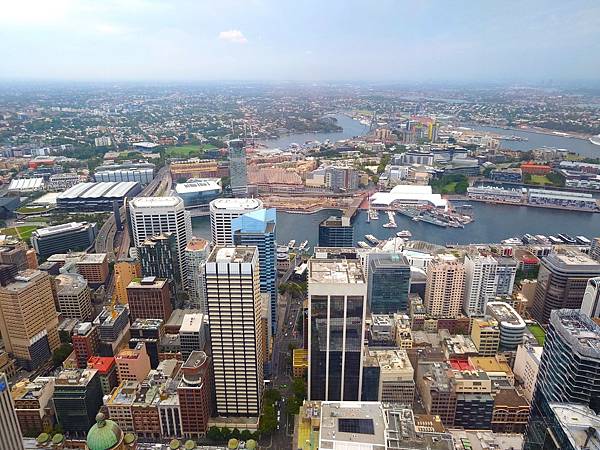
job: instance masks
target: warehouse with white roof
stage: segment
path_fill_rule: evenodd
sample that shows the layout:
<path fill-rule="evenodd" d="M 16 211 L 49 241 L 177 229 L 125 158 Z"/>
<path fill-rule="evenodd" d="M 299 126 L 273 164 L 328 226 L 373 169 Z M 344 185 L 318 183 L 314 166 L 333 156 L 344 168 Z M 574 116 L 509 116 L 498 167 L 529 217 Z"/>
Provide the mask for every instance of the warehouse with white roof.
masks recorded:
<path fill-rule="evenodd" d="M 115 200 L 120 207 L 123 203 L 125 198 L 130 198 L 135 196 L 141 192 L 141 185 L 137 182 L 88 182 L 84 183 L 80 183 L 68 189 L 57 196 L 57 208 L 72 211 L 112 211 Z"/>
<path fill-rule="evenodd" d="M 389 192 L 377 192 L 371 196 L 371 205 L 374 207 L 386 207 L 406 205 L 427 205 L 442 209 L 447 210 L 448 206 L 448 201 L 439 194 L 432 193 L 432 187 L 419 185 L 397 185 Z"/>

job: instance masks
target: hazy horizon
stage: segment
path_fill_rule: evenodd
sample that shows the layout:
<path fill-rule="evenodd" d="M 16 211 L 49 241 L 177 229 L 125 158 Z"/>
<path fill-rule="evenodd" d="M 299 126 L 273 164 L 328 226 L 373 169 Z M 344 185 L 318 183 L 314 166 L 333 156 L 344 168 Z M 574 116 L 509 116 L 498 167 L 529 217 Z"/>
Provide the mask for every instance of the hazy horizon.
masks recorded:
<path fill-rule="evenodd" d="M 289 82 L 403 84 L 480 84 L 487 85 L 513 83 L 553 85 L 598 83 L 600 73 L 600 2 L 585 0 L 563 1 L 555 4 L 545 1 L 448 2 L 431 0 L 411 2 L 401 0 L 306 2 L 262 0 L 224 0 L 217 2 L 185 0 L 52 0 L 4 1 L 0 13 L 0 38 L 4 44 L 4 56 L 0 62 L 0 81 L 50 81 L 184 83 L 235 82 L 282 83 Z"/>

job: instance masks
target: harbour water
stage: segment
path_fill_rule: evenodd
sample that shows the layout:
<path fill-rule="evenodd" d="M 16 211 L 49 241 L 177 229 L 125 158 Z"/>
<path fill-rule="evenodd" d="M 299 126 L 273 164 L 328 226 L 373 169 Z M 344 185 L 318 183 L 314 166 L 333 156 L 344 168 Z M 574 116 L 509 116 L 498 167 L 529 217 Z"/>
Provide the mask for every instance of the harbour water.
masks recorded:
<path fill-rule="evenodd" d="M 600 146 L 592 144 L 589 140 L 559 136 L 548 134 L 512 129 L 505 129 L 497 127 L 483 126 L 468 126 L 477 131 L 486 131 L 508 136 L 516 136 L 528 139 L 525 141 L 512 141 L 502 140 L 502 148 L 504 148 L 521 151 L 527 151 L 535 148 L 546 147 L 552 147 L 564 149 L 577 153 L 585 157 L 594 158 L 600 158 Z"/>
<path fill-rule="evenodd" d="M 423 240 L 443 245 L 448 244 L 456 244 L 497 242 L 510 237 L 521 236 L 527 233 L 550 235 L 566 232 L 572 236 L 583 235 L 592 238 L 600 235 L 600 214 L 595 214 L 507 205 L 496 205 L 473 202 L 471 211 L 476 220 L 463 229 L 449 228 L 442 228 L 422 222 L 415 222 L 406 216 L 396 215 L 397 228 L 384 228 L 383 224 L 387 222 L 387 216 L 381 213 L 379 219 L 366 223 L 367 212 L 363 211 L 359 212 L 354 221 L 354 235 L 355 243 L 364 239 L 365 234 L 371 234 L 380 239 L 392 237 L 400 230 L 410 230 L 414 239 Z M 518 130 L 506 130 L 501 128 L 477 126 L 472 128 L 483 131 L 490 131 L 500 134 L 526 137 L 528 141 L 502 141 L 505 147 L 524 151 L 544 146 L 568 149 L 588 157 L 600 157 L 600 148 L 585 140 L 536 133 Z M 277 234 L 279 243 L 286 243 L 293 239 L 297 242 L 308 241 L 311 248 L 318 243 L 318 224 L 329 215 L 340 215 L 338 210 L 324 210 L 313 214 L 294 214 L 281 211 L 277 213 Z M 286 148 L 292 143 L 302 144 L 307 141 L 341 140 L 364 134 L 369 127 L 345 115 L 339 114 L 336 118 L 345 131 L 337 133 L 319 133 L 291 134 L 266 142 L 270 148 Z M 210 238 L 209 221 L 208 217 L 193 218 L 193 232 L 196 237 Z"/>
<path fill-rule="evenodd" d="M 474 214 L 475 220 L 463 229 L 449 228 L 442 228 L 425 223 L 415 222 L 407 217 L 397 214 L 396 218 L 397 228 L 384 228 L 387 218 L 386 214 L 381 214 L 379 219 L 366 223 L 367 211 L 360 211 L 353 222 L 355 243 L 364 239 L 364 235 L 371 234 L 380 240 L 395 236 L 396 232 L 407 229 L 411 231 L 413 240 L 423 240 L 441 245 L 457 244 L 497 242 L 510 237 L 519 237 L 527 233 L 532 234 L 554 235 L 560 233 L 567 233 L 572 236 L 583 235 L 589 238 L 600 236 L 600 214 L 596 214 L 507 205 L 495 205 L 473 202 L 469 212 Z M 297 242 L 308 240 L 311 247 L 318 243 L 318 223 L 331 214 L 340 215 L 338 210 L 324 210 L 313 214 L 297 214 L 277 212 L 277 239 L 279 243 L 286 243 L 293 239 Z M 193 231 L 195 236 L 209 238 L 210 234 L 208 217 L 193 218 Z"/>
<path fill-rule="evenodd" d="M 343 128 L 342 132 L 319 133 L 307 133 L 283 135 L 276 139 L 265 141 L 263 142 L 270 148 L 275 148 L 286 149 L 291 143 L 302 144 L 308 141 L 316 141 L 323 142 L 327 140 L 333 142 L 363 135 L 368 131 L 369 127 L 354 119 L 344 114 L 336 114 L 337 124 Z"/>

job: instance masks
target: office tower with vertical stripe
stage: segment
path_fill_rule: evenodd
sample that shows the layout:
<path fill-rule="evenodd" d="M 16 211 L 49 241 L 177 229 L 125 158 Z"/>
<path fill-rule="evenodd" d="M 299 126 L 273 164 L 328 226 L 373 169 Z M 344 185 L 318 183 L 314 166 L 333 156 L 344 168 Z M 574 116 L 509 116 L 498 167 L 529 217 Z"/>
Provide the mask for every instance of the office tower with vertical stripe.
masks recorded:
<path fill-rule="evenodd" d="M 309 261 L 308 289 L 309 301 L 309 359 L 308 396 L 310 400 L 343 401 L 356 401 L 361 399 L 364 340 L 367 287 L 362 267 L 358 260 L 331 260 L 314 258 Z"/>
<path fill-rule="evenodd" d="M 257 417 L 260 413 L 260 408 L 263 386 L 263 346 L 264 334 L 262 318 L 262 299 L 260 291 L 259 268 L 259 255 L 256 247 L 244 246 L 216 246 L 211 253 L 205 265 L 206 302 L 209 320 L 211 355 L 213 359 L 215 402 L 217 415 L 226 416 Z"/>

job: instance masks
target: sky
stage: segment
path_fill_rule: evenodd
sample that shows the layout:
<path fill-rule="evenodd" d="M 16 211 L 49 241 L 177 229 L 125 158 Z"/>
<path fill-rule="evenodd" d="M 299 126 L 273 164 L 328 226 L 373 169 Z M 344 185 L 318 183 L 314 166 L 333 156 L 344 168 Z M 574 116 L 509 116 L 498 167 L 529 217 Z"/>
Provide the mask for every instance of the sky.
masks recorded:
<path fill-rule="evenodd" d="M 547 82 L 600 80 L 600 0 L 297 0 L 0 0 L 0 79 L 23 80 L 191 81 L 250 80 L 416 82 L 472 81 L 478 82 L 527 81 Z"/>

